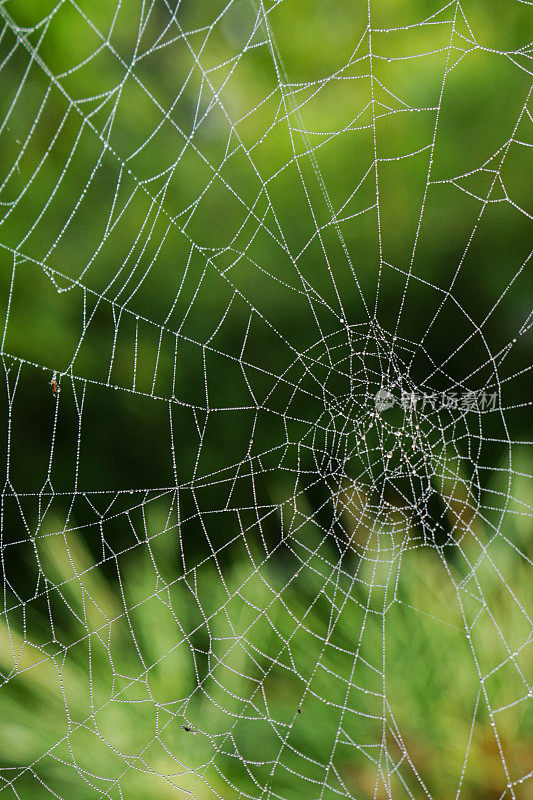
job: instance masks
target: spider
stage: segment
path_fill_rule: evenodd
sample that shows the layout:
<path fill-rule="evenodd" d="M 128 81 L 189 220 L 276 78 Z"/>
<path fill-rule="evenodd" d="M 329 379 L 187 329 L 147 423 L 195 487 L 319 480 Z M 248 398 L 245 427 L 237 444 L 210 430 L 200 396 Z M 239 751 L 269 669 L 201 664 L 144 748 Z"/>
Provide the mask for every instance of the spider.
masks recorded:
<path fill-rule="evenodd" d="M 185 732 L 196 734 L 197 732 L 196 728 L 194 726 L 190 725 L 183 724 L 181 727 Z"/>
<path fill-rule="evenodd" d="M 53 394 L 56 394 L 58 391 L 57 376 L 57 372 L 54 371 L 51 381 L 51 385 Z"/>

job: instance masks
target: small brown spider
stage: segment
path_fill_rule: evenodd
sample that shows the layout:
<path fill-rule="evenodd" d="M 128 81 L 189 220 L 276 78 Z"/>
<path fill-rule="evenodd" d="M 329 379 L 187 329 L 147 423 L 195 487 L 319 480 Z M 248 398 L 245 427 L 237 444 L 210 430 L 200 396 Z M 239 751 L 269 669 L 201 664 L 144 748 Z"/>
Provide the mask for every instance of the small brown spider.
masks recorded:
<path fill-rule="evenodd" d="M 181 727 L 185 732 L 190 733 L 196 734 L 197 732 L 196 728 L 194 726 L 190 725 L 183 724 Z"/>

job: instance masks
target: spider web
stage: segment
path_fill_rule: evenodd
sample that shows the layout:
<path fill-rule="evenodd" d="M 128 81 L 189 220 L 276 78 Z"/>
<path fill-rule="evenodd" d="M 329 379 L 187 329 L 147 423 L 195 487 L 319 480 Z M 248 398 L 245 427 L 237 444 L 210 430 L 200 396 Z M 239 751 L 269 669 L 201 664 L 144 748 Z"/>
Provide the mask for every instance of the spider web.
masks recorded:
<path fill-rule="evenodd" d="M 1 510 L 2 559 L 0 792 L 15 798 L 332 798 L 531 797 L 531 580 L 531 492 L 529 366 L 531 311 L 527 304 L 531 212 L 526 160 L 532 144 L 530 10 L 525 0 L 482 9 L 477 3 L 173 2 L 11 2 L 0 4 L 2 274 L 5 474 Z"/>

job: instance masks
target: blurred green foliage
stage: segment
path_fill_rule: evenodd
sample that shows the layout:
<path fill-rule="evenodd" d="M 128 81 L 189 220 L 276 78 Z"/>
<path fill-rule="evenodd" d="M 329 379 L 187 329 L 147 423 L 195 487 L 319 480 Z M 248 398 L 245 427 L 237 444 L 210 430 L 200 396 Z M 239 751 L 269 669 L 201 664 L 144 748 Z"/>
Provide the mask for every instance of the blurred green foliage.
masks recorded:
<path fill-rule="evenodd" d="M 1 158 L 0 307 L 5 324 L 2 352 L 12 404 L 4 392 L 1 441 L 9 442 L 9 486 L 3 498 L 3 569 L 8 582 L 0 631 L 1 776 L 12 798 L 168 798 L 186 789 L 199 798 L 248 796 L 309 797 L 309 779 L 323 783 L 324 747 L 335 738 L 342 706 L 359 709 L 342 720 L 341 773 L 330 780 L 357 798 L 382 798 L 402 792 L 397 769 L 388 788 L 374 780 L 384 754 L 373 751 L 383 723 L 382 677 L 376 669 L 386 619 L 388 753 L 409 752 L 431 797 L 450 798 L 458 785 L 475 703 L 478 708 L 461 798 L 504 798 L 503 749 L 513 778 L 527 773 L 533 733 L 523 701 L 504 714 L 496 745 L 454 586 L 475 581 L 464 610 L 471 623 L 478 613 L 475 648 L 495 706 L 513 703 L 524 693 L 502 647 L 501 630 L 517 650 L 520 670 L 526 671 L 522 613 L 514 595 L 528 586 L 525 562 L 512 547 L 531 556 L 530 501 L 530 456 L 513 443 L 528 440 L 530 391 L 524 366 L 531 361 L 531 337 L 523 336 L 506 352 L 530 311 L 531 277 L 519 268 L 530 252 L 531 183 L 526 162 L 532 120 L 523 112 L 532 84 L 526 50 L 533 28 L 530 8 L 518 2 L 467 0 L 444 7 L 433 0 L 372 1 L 370 45 L 366 2 L 313 0 L 264 3 L 272 40 L 253 3 L 182 0 L 174 18 L 165 3 L 66 2 L 11 0 L 0 5 L 4 29 L 0 45 Z M 297 357 L 346 326 L 367 323 L 375 310 L 381 328 L 409 343 L 425 342 L 410 366 L 414 383 L 423 383 L 435 364 L 447 363 L 430 384 L 441 391 L 460 381 L 474 388 L 499 382 L 504 412 L 457 436 L 451 457 L 463 482 L 478 465 L 482 510 L 473 538 L 464 533 L 473 502 L 440 481 L 444 517 L 463 525 L 462 558 L 439 559 L 414 526 L 401 566 L 371 538 L 348 549 L 353 586 L 324 576 L 336 553 L 311 522 L 298 531 L 316 554 L 300 575 L 288 555 L 264 560 L 285 522 L 271 515 L 238 550 L 236 519 L 209 522 L 209 547 L 195 511 L 190 482 L 245 459 L 252 438 L 259 453 L 284 442 L 282 375 L 299 382 Z M 290 476 L 274 469 L 257 488 L 257 501 L 289 512 Z M 345 597 L 329 650 L 321 650 L 336 592 Z M 318 416 L 313 400 L 300 394 L 290 412 L 305 423 Z M 273 409 L 255 428 L 249 390 Z M 282 769 L 269 773 L 290 724 L 291 747 Z M 349 679 L 354 641 L 364 627 L 359 672 Z M 299 513 L 311 518 L 322 501 L 303 492 Z M 198 493 L 209 510 L 222 503 L 213 486 Z M 407 765 L 407 791 L 421 797 L 420 781 Z M 292 660 L 268 661 L 290 637 Z M 235 505 L 250 503 L 249 489 L 236 485 Z M 347 538 L 358 540 L 353 518 L 343 514 Z M 322 653 L 321 665 L 306 690 L 296 674 L 310 676 Z M 208 762 L 201 784 L 187 771 Z M 244 632 L 257 649 L 253 654 L 237 641 Z M 515 787 L 516 797 L 531 797 L 530 783 Z M 177 515 L 175 484 L 186 486 Z M 198 564 L 196 595 L 188 570 Z M 252 777 L 236 754 L 255 763 Z M 209 548 L 218 550 L 223 583 Z M 245 383 L 238 361 L 252 365 Z M 49 383 L 57 372 L 59 402 Z M 468 559 L 483 564 L 469 576 Z M 435 25 L 415 25 L 433 13 Z M 373 569 L 386 572 L 381 589 Z M 206 426 L 201 458 L 198 432 Z"/>
<path fill-rule="evenodd" d="M 49 613 L 56 626 L 54 643 L 45 632 L 48 623 L 27 605 L 26 625 L 42 632 L 42 640 L 25 641 L 15 613 L 0 627 L 2 672 L 12 677 L 2 691 L 1 753 L 5 764 L 23 762 L 36 765 L 15 781 L 19 798 L 48 796 L 41 780 L 61 797 L 115 797 L 119 786 L 127 798 L 167 798 L 188 790 L 197 798 L 233 797 L 254 791 L 251 776 L 277 797 L 308 798 L 309 786 L 297 774 L 322 782 L 323 747 L 341 725 L 346 743 L 339 745 L 340 780 L 353 797 L 401 796 L 402 786 L 393 771 L 390 788 L 375 779 L 376 744 L 381 735 L 382 677 L 376 667 L 381 653 L 382 609 L 386 607 L 388 751 L 399 760 L 405 748 L 418 771 L 418 779 L 406 763 L 401 775 L 415 796 L 420 796 L 420 777 L 432 797 L 444 797 L 457 785 L 469 739 L 469 757 L 461 794 L 464 798 L 498 797 L 505 792 L 505 776 L 481 691 L 488 690 L 495 708 L 515 702 L 523 690 L 517 671 L 508 661 L 497 627 L 503 628 L 508 645 L 517 646 L 516 665 L 528 672 L 528 647 L 523 645 L 523 616 L 510 589 L 487 563 L 470 579 L 459 567 L 444 567 L 431 551 L 407 550 L 382 584 L 373 576 L 378 536 L 367 542 L 355 585 L 331 578 L 325 583 L 326 565 L 320 550 L 288 588 L 281 564 L 266 560 L 250 536 L 251 557 L 227 566 L 223 587 L 213 561 L 201 574 L 199 585 L 172 580 L 179 555 L 169 495 L 145 504 L 146 542 L 120 558 L 123 595 L 104 576 L 75 531 L 58 536 L 61 519 L 51 518 L 38 543 L 40 561 L 50 583 Z M 511 773 L 527 773 L 533 730 L 525 702 L 498 717 L 499 736 Z M 526 601 L 529 567 L 498 537 L 489 548 L 500 574 L 518 590 L 518 601 Z M 471 623 L 478 616 L 472 635 L 478 663 L 474 662 L 453 584 L 469 580 L 464 610 Z M 506 536 L 531 553 L 531 531 L 526 519 L 517 516 L 506 527 Z M 290 750 L 283 767 L 270 776 L 271 764 L 290 725 Z M 331 594 L 337 595 L 337 623 L 326 649 L 322 640 L 330 623 Z M 357 670 L 350 676 L 354 640 L 364 628 Z M 305 537 L 310 547 L 319 546 L 316 527 L 309 523 Z M 216 750 L 217 760 L 201 772 L 201 781 L 187 771 L 210 761 Z M 480 545 L 472 538 L 463 545 L 473 562 Z M 515 478 L 514 497 L 528 491 L 522 479 Z M 385 550 L 381 562 L 390 572 L 393 553 Z M 255 761 L 260 758 L 247 775 L 239 758 Z M 264 716 L 276 721 L 277 743 Z M 196 597 L 201 596 L 207 623 L 203 623 Z M 477 708 L 475 728 L 470 732 L 474 704 Z M 489 676 L 481 686 L 477 670 Z M 517 796 L 528 798 L 527 783 Z M 490 615 L 479 603 L 481 592 Z"/>

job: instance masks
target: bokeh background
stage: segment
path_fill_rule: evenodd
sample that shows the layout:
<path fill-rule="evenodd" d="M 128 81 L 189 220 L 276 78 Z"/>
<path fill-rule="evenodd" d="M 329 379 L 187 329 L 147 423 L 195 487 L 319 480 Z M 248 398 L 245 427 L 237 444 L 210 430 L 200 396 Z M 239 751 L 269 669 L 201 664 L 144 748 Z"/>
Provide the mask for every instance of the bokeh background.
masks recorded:
<path fill-rule="evenodd" d="M 531 594 L 531 304 L 531 7 L 519 0 L 439 3 L 426 0 L 335 0 L 128 2 L 11 0 L 0 5 L 0 302 L 2 325 L 2 547 L 3 607 L 0 620 L 0 793 L 13 798 L 225 798 L 531 798 Z M 367 425 L 375 391 L 388 382 L 399 390 L 497 392 L 493 411 L 423 420 L 425 488 L 405 472 L 393 486 L 356 458 L 341 479 L 316 464 L 316 452 L 330 454 L 328 441 L 314 439 L 327 402 L 340 397 L 342 422 L 355 422 L 355 445 L 381 462 L 385 444 Z M 405 431 L 409 416 L 396 407 L 389 424 Z"/>

